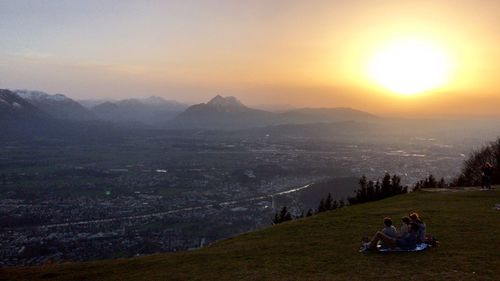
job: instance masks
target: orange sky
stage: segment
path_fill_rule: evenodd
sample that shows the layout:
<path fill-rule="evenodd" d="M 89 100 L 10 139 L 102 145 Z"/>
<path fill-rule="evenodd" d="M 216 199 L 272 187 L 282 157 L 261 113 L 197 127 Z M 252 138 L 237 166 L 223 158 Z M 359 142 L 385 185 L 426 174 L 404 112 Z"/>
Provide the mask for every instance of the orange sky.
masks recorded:
<path fill-rule="evenodd" d="M 104 97 L 110 98 L 158 96 L 191 103 L 205 101 L 216 94 L 237 96 L 246 104 L 287 104 L 299 107 L 348 106 L 384 115 L 423 116 L 495 115 L 500 104 L 499 80 L 500 66 L 500 2 L 495 1 L 249 1 L 66 1 L 9 1 L 0 1 L 0 37 L 10 39 L 0 41 L 0 88 L 24 88 L 63 93 L 71 97 L 80 99 Z M 455 64 L 448 82 L 437 88 L 414 96 L 400 96 L 377 85 L 366 75 L 366 65 L 377 49 L 390 41 L 407 37 L 417 38 L 437 44 Z"/>

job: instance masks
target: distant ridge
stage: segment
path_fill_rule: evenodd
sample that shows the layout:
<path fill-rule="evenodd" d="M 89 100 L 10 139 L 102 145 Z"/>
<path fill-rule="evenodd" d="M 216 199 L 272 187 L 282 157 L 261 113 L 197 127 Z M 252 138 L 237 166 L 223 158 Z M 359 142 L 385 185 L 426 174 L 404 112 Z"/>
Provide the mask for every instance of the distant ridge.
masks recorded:
<path fill-rule="evenodd" d="M 328 122 L 358 121 L 373 121 L 380 118 L 370 113 L 350 108 L 342 107 L 338 107 L 336 108 L 305 108 L 292 110 L 279 114 L 288 123 L 305 123 Z"/>
<path fill-rule="evenodd" d="M 146 125 L 163 127 L 170 120 L 187 108 L 187 105 L 185 105 L 176 101 L 166 100 L 160 97 L 153 96 L 143 99 L 128 99 L 117 101 L 107 101 L 91 107 L 91 110 L 99 119 L 116 123 L 138 123 Z"/>
<path fill-rule="evenodd" d="M 176 128 L 201 129 L 224 129 L 229 130 L 271 126 L 283 124 L 290 124 L 327 123 L 349 121 L 373 121 L 379 119 L 375 115 L 354 109 L 346 108 L 308 108 L 291 110 L 283 113 L 276 113 L 250 108 L 245 105 L 236 98 L 232 96 L 224 97 L 217 95 L 206 103 L 197 104 L 190 107 L 176 117 L 170 124 Z"/>

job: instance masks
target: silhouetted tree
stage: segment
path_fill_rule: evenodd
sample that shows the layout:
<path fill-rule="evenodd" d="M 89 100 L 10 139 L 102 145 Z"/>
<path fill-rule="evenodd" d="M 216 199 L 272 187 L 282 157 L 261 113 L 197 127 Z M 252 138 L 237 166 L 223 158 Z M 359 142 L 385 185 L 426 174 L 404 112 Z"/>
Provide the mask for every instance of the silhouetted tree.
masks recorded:
<path fill-rule="evenodd" d="M 427 188 L 436 188 L 437 186 L 437 182 L 435 178 L 432 174 L 430 174 L 427 180 Z"/>
<path fill-rule="evenodd" d="M 391 196 L 392 187 L 391 180 L 391 176 L 387 173 L 386 173 L 383 178 L 381 186 L 381 198 L 386 198 L 390 196 Z"/>
<path fill-rule="evenodd" d="M 445 181 L 443 177 L 442 177 L 438 183 L 437 187 L 440 188 L 446 188 L 447 186 Z"/>
<path fill-rule="evenodd" d="M 334 200 L 332 204 L 332 206 L 331 210 L 333 210 L 337 209 L 339 205 L 338 204 L 337 200 Z"/>
<path fill-rule="evenodd" d="M 328 194 L 325 200 L 324 201 L 324 206 L 325 210 L 332 210 L 333 200 L 331 193 L 328 193 Z"/>
<path fill-rule="evenodd" d="M 460 175 L 451 182 L 449 186 L 477 186 L 481 184 L 482 176 L 481 167 L 487 162 L 493 165 L 494 169 L 491 179 L 492 184 L 500 184 L 500 138 L 496 139 L 498 140 L 492 142 L 480 149 L 472 151 L 468 158 L 464 161 L 462 169 Z"/>
<path fill-rule="evenodd" d="M 421 180 L 414 185 L 413 191 L 416 191 L 421 189 L 430 188 L 435 188 L 439 187 L 439 183 L 436 181 L 435 177 L 431 174 L 423 180 Z M 443 183 L 445 186 L 444 182 L 444 179 L 442 179 L 443 181 L 442 185 Z"/>
<path fill-rule="evenodd" d="M 306 214 L 306 217 L 309 217 L 313 215 L 313 210 L 311 209 L 309 209 Z"/>
<path fill-rule="evenodd" d="M 286 206 L 284 206 L 279 213 L 276 213 L 274 218 L 273 221 L 274 224 L 279 224 L 283 222 L 292 220 L 292 216 L 288 211 Z"/>
<path fill-rule="evenodd" d="M 367 186 L 366 198 L 365 201 L 371 201 L 375 200 L 376 196 L 375 190 L 375 186 L 373 182 L 374 181 L 370 181 Z"/>
<path fill-rule="evenodd" d="M 347 199 L 347 200 L 349 204 L 350 205 L 354 205 L 359 203 L 357 197 L 358 196 L 351 197 L 350 195 Z"/>
<path fill-rule="evenodd" d="M 325 203 L 325 199 L 323 198 L 321 198 L 317 211 L 317 213 L 325 212 L 326 210 Z"/>
<path fill-rule="evenodd" d="M 340 201 L 339 199 L 339 204 L 338 208 L 343 208 L 345 205 L 344 201 L 341 199 Z"/>
<path fill-rule="evenodd" d="M 369 183 L 364 175 L 360 178 L 359 182 L 359 188 L 357 192 L 357 198 L 359 202 L 365 202 L 367 197 L 367 186 Z"/>
<path fill-rule="evenodd" d="M 396 195 L 401 194 L 407 193 L 408 186 L 401 186 L 401 178 L 396 175 L 391 176 L 390 174 L 386 173 L 383 178 L 381 183 L 378 181 L 367 181 L 365 176 L 362 177 L 359 182 L 360 188 L 356 192 L 356 197 L 349 197 L 348 201 L 350 205 L 372 201 L 381 199 Z"/>
<path fill-rule="evenodd" d="M 377 200 L 381 199 L 381 185 L 379 181 L 377 180 L 375 184 L 375 195 L 374 200 Z"/>

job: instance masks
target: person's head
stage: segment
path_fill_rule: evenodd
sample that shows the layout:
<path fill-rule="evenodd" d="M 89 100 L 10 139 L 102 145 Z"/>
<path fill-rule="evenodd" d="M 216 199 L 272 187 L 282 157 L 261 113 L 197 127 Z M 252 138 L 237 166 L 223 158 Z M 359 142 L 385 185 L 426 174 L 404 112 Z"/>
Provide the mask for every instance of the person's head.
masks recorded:
<path fill-rule="evenodd" d="M 409 215 L 409 216 L 411 220 L 411 221 L 416 222 L 422 221 L 421 220 L 418 213 L 414 212 Z"/>
<path fill-rule="evenodd" d="M 419 228 L 419 227 L 417 223 L 412 223 L 414 222 L 410 223 L 409 233 L 410 231 L 410 233 L 414 233 L 418 232 Z"/>
<path fill-rule="evenodd" d="M 384 225 L 387 227 L 389 227 L 393 225 L 392 219 L 389 217 L 385 217 L 384 220 Z"/>
<path fill-rule="evenodd" d="M 410 224 L 410 218 L 406 216 L 405 217 L 401 217 L 403 218 L 401 219 L 404 224 Z"/>

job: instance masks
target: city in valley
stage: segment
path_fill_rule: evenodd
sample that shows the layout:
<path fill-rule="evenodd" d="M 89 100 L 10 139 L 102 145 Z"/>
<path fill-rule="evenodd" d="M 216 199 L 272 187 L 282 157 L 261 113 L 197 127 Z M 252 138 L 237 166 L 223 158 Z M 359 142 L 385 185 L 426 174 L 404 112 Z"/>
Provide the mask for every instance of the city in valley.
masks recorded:
<path fill-rule="evenodd" d="M 271 225 L 274 214 L 285 204 L 297 216 L 316 209 L 320 199 L 331 193 L 336 200 L 347 200 L 358 187 L 358 180 L 363 175 L 372 180 L 379 180 L 387 173 L 399 175 L 410 190 L 416 182 L 432 173 L 438 179 L 443 178 L 448 182 L 459 173 L 464 158 L 473 148 L 482 145 L 481 138 L 473 133 L 459 138 L 464 129 L 409 131 L 393 130 L 398 125 L 366 127 L 348 123 L 348 126 L 335 124 L 315 124 L 304 133 L 281 126 L 228 131 L 132 129 L 123 134 L 123 128 L 114 128 L 116 135 L 112 137 L 99 135 L 76 138 L 41 137 L 37 139 L 6 139 L 0 149 L 0 266 L 33 265 L 67 261 L 81 261 L 133 256 L 161 252 L 182 251 L 202 247 L 218 240 Z M 327 183 L 318 188 L 317 183 Z"/>

